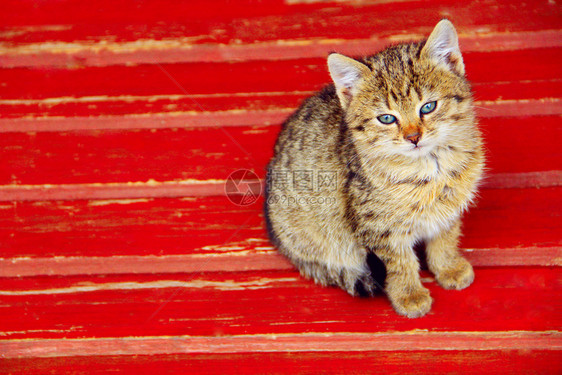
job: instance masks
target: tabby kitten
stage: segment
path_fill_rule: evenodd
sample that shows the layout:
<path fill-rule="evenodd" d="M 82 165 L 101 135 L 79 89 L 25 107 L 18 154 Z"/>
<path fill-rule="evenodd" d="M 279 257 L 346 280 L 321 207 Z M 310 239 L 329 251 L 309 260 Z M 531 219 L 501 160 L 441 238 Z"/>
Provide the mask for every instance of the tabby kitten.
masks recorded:
<path fill-rule="evenodd" d="M 425 242 L 428 267 L 440 285 L 447 289 L 464 289 L 474 281 L 473 267 L 460 255 L 457 248 L 462 214 L 474 197 L 484 164 L 481 136 L 476 124 L 470 86 L 466 79 L 456 31 L 448 20 L 441 20 L 426 41 L 393 46 L 375 55 L 357 60 L 335 53 L 328 56 L 328 67 L 334 83 L 306 101 L 284 124 L 275 147 L 275 154 L 269 165 L 266 207 L 266 214 L 269 232 L 278 249 L 294 263 L 303 275 L 323 285 L 337 285 L 353 295 L 372 295 L 377 289 L 377 275 L 369 265 L 374 253 L 386 268 L 385 292 L 398 313 L 411 318 L 423 316 L 430 310 L 432 299 L 419 278 L 419 263 L 413 248 L 416 243 Z"/>

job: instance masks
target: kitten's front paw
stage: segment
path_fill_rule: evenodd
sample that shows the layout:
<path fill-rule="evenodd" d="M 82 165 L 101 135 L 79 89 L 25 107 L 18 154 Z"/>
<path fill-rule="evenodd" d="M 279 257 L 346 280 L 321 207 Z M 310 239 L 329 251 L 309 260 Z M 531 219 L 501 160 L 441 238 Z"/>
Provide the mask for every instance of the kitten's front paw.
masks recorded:
<path fill-rule="evenodd" d="M 409 318 L 417 318 L 423 316 L 429 312 L 432 304 L 432 299 L 430 296 L 428 289 L 422 287 L 408 294 L 401 294 L 397 296 L 389 296 L 392 304 L 397 313 L 407 316 Z"/>
<path fill-rule="evenodd" d="M 441 271 L 435 275 L 437 281 L 443 288 L 461 290 L 471 285 L 474 280 L 474 272 L 472 266 L 466 259 L 459 257 L 450 267 Z"/>

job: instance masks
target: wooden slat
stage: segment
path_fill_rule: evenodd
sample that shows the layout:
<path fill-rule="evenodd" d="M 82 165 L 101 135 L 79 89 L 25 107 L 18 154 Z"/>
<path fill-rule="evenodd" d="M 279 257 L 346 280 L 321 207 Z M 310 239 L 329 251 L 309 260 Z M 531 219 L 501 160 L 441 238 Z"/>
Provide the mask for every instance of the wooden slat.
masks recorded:
<path fill-rule="evenodd" d="M 177 199 L 58 202 L 23 202 L 5 203 L 0 206 L 0 236 L 3 240 L 1 248 L 0 273 L 2 277 L 45 275 L 202 272 L 213 271 L 278 270 L 294 269 L 291 265 L 279 255 L 268 241 L 263 224 L 262 201 L 251 206 L 239 207 L 232 204 L 224 197 L 207 197 L 203 198 Z M 470 210 L 464 221 L 464 236 L 461 243 L 467 256 L 475 266 L 510 266 L 562 265 L 562 245 L 559 234 L 562 230 L 562 222 L 558 214 L 562 201 L 561 187 L 540 189 L 484 190 L 476 207 Z"/>
<path fill-rule="evenodd" d="M 278 93 L 197 95 L 125 96 L 110 97 L 106 96 L 70 98 L 0 100 L 0 107 L 6 116 L 0 119 L 0 133 L 9 132 L 28 132 L 103 129 L 211 127 L 222 126 L 279 124 L 300 105 L 306 97 L 314 95 L 314 92 L 297 92 L 293 93 Z M 494 99 L 489 100 L 477 88 L 475 106 L 477 117 L 484 118 L 557 115 L 562 114 L 562 96 L 559 92 L 561 82 L 557 80 L 548 81 L 530 81 L 525 85 L 533 87 L 533 91 L 540 90 L 536 95 L 518 84 L 487 84 L 487 88 L 494 89 L 499 85 L 503 91 L 494 90 Z M 92 117 L 92 109 L 97 109 Z"/>
<path fill-rule="evenodd" d="M 491 349 L 495 348 L 520 349 L 529 344 L 529 348 L 560 348 L 560 334 L 555 332 L 560 326 L 561 269 L 522 267 L 507 272 L 503 269 L 476 269 L 475 283 L 464 291 L 447 291 L 438 286 L 425 274 L 424 279 L 434 298 L 432 310 L 427 316 L 414 320 L 396 315 L 387 299 L 383 296 L 366 299 L 354 298 L 337 288 L 321 287 L 301 278 L 296 271 L 159 275 L 139 275 L 71 277 L 47 277 L 3 279 L 0 291 L 0 326 L 2 351 L 20 343 L 9 340 L 28 339 L 79 339 L 90 338 L 163 337 L 168 344 L 174 346 L 174 341 L 167 338 L 189 335 L 184 345 L 193 345 L 189 351 L 243 351 L 246 343 L 255 350 L 276 338 L 286 343 L 280 345 L 291 351 L 311 351 L 315 341 L 330 350 L 377 350 L 376 345 L 366 346 L 367 341 L 386 335 L 388 350 L 399 350 L 401 340 L 406 340 L 410 349 Z M 348 333 L 368 335 L 355 341 L 351 338 L 347 347 L 328 337 L 340 333 L 344 343 Z M 457 339 L 454 332 L 480 332 L 481 339 L 468 340 L 466 333 Z M 105 350 L 105 354 L 118 354 L 101 342 L 96 351 Z M 139 351 L 140 344 L 134 344 L 131 349 L 117 343 L 116 349 Z M 204 347 L 206 339 L 214 336 L 217 344 Z M 267 335 L 263 343 L 255 335 Z M 524 334 L 527 330 L 531 341 L 527 343 Z M 32 345 L 28 350 L 39 350 L 38 345 Z M 51 351 L 49 342 L 44 342 L 46 350 Z M 313 335 L 312 342 L 306 340 L 308 334 Z M 276 335 L 288 335 L 287 341 Z M 432 342 L 432 335 L 436 335 L 438 342 Z M 389 339 L 397 333 L 397 340 Z"/>
<path fill-rule="evenodd" d="M 556 140 L 562 138 L 562 7 L 554 1 L 531 0 L 516 6 L 509 0 L 434 1 L 244 0 L 215 0 L 210 11 L 208 1 L 132 0 L 61 1 L 6 0 L 0 13 L 0 362 L 0 374 L 34 373 L 322 373 L 459 373 L 561 373 L 562 243 L 562 154 Z M 367 299 L 353 298 L 340 289 L 322 287 L 300 277 L 295 268 L 267 241 L 262 210 L 263 198 L 251 206 L 235 206 L 224 195 L 225 178 L 237 168 L 253 169 L 262 180 L 280 124 L 304 99 L 330 81 L 324 57 L 333 50 L 352 55 L 369 55 L 393 43 L 425 38 L 440 18 L 449 17 L 457 28 L 486 143 L 489 170 L 477 204 L 465 217 L 461 249 L 475 267 L 475 283 L 461 292 L 441 289 L 426 270 L 421 277 L 435 301 L 430 314 L 414 321 L 397 315 L 384 295 Z"/>
<path fill-rule="evenodd" d="M 163 274 L 180 273 L 253 271 L 284 270 L 294 270 L 295 268 L 286 258 L 274 251 L 266 239 L 251 239 L 250 246 L 243 242 L 225 244 L 222 248 L 249 248 L 244 252 L 240 251 L 236 252 L 231 251 L 203 256 L 196 254 L 174 255 L 136 255 L 114 256 L 70 256 L 0 258 L 0 277 L 21 277 L 53 275 L 60 276 L 111 274 L 146 274 L 159 273 Z M 483 267 L 506 266 L 562 266 L 562 250 L 561 246 L 547 247 L 534 246 L 528 247 L 520 247 L 510 248 L 492 248 L 460 249 L 465 257 L 475 266 Z"/>
<path fill-rule="evenodd" d="M 55 3 L 39 3 L 27 1 L 4 1 L 2 20 L 3 27 L 18 27 L 46 25 L 72 25 L 72 34 L 61 28 L 53 30 L 38 29 L 24 30 L 28 32 L 4 36 L 13 43 L 43 41 L 47 32 L 50 40 L 64 40 L 71 41 L 80 39 L 81 32 L 87 32 L 87 36 L 95 40 L 95 36 L 117 35 L 121 40 L 134 40 L 138 38 L 138 27 L 144 26 L 143 34 L 158 39 L 169 37 L 192 34 L 203 38 L 202 31 L 211 32 L 223 28 L 221 33 L 206 36 L 209 40 L 220 43 L 231 41 L 280 40 L 296 37 L 320 35 L 330 38 L 345 38 L 367 36 L 376 31 L 388 34 L 409 29 L 414 32 L 420 29 L 430 31 L 431 26 L 447 12 L 456 19 L 460 27 L 480 27 L 480 32 L 555 29 L 559 27 L 559 4 L 531 0 L 516 8 L 507 0 L 501 0 L 491 3 L 484 1 L 465 2 L 452 0 L 438 0 L 427 4 L 409 0 L 406 7 L 403 1 L 386 2 L 381 4 L 373 1 L 361 1 L 348 4 L 341 2 L 311 2 L 297 5 L 278 0 L 263 1 L 249 0 L 240 1 L 233 8 L 228 0 L 218 0 L 213 12 L 209 12 L 206 2 L 199 0 L 177 5 L 174 1 L 146 1 L 141 4 L 131 1 L 99 1 L 86 5 L 74 0 L 59 1 Z M 372 17 L 382 11 L 395 17 Z M 208 40 L 193 40 L 192 43 L 208 43 Z M 158 27 L 160 22 L 168 23 L 168 27 Z M 108 29 L 122 30 L 121 34 Z M 524 23 L 521 19 L 522 14 L 526 16 Z"/>
<path fill-rule="evenodd" d="M 347 18 L 350 28 L 341 38 L 351 35 L 368 35 L 373 29 L 390 33 L 396 30 L 428 28 L 424 23 L 440 18 L 439 13 L 446 11 L 459 17 L 459 23 L 462 27 L 487 25 L 488 30 L 540 30 L 559 27 L 556 11 L 560 9 L 560 5 L 536 1 L 530 1 L 513 8 L 511 1 L 501 0 L 492 3 L 481 1 L 438 0 L 425 4 L 414 1 L 394 1 L 383 3 L 372 1 L 359 1 L 348 4 L 337 1 L 323 1 L 301 2 L 274 0 L 265 1 L 249 0 L 238 1 L 234 8 L 228 0 L 216 0 L 216 8 L 210 13 L 206 1 L 196 0 L 183 4 L 167 1 L 150 0 L 139 4 L 131 0 L 110 1 L 104 0 L 87 5 L 75 0 L 68 0 L 51 3 L 39 3 L 29 0 L 20 1 L 12 0 L 3 3 L 2 26 L 7 27 L 18 27 L 61 24 L 73 25 L 74 30 L 89 30 L 89 37 L 95 36 L 96 27 L 107 26 L 128 30 L 129 37 L 138 38 L 133 27 L 128 28 L 124 26 L 145 26 L 144 33 L 162 38 L 177 36 L 179 27 L 196 30 L 203 25 L 209 29 L 223 27 L 226 20 L 232 23 L 221 35 L 214 36 L 213 40 L 221 42 L 233 37 L 231 33 L 235 32 L 238 38 L 244 33 L 253 40 L 260 39 L 286 39 L 290 34 L 331 35 L 336 38 Z M 23 30 L 28 32 L 5 36 L 8 40 L 26 42 L 34 41 L 34 33 L 37 41 L 44 41 L 40 34 L 50 30 Z M 63 30 L 51 30 L 50 40 L 75 40 L 80 33 L 65 35 Z M 290 30 L 278 29 L 273 34 L 269 33 L 282 25 L 295 25 L 296 21 L 306 22 L 305 27 L 294 27 Z M 243 25 L 240 21 L 245 19 L 266 28 L 250 34 L 252 24 Z M 394 11 L 395 17 L 372 17 L 379 10 Z M 157 22 L 168 22 L 170 27 L 154 29 Z M 328 17 L 332 19 L 330 23 L 320 22 Z M 527 16 L 524 23 L 521 19 L 522 13 Z M 403 23 L 397 23 L 395 19 L 400 19 Z M 372 27 L 365 30 L 366 24 Z M 112 35 L 106 32 L 100 35 Z M 128 34 L 120 37 L 126 39 Z"/>
<path fill-rule="evenodd" d="M 139 337 L 101 338 L 92 340 L 74 339 L 28 340 L 0 340 L 0 348 L 7 357 L 52 357 L 81 355 L 85 356 L 108 355 L 149 355 L 169 353 L 206 353 L 215 354 L 219 353 L 274 352 L 289 352 L 386 351 L 403 350 L 407 351 L 460 350 L 506 350 L 562 350 L 562 334 L 554 331 L 540 332 L 415 332 L 363 334 L 337 333 L 320 334 L 310 333 L 301 335 L 291 334 L 257 335 L 240 335 L 217 337 L 184 337 L 180 336 L 164 337 Z"/>
<path fill-rule="evenodd" d="M 144 120 L 153 127 L 163 127 L 159 118 L 167 113 L 171 116 L 182 117 L 181 122 L 166 127 L 176 127 L 197 126 L 198 117 L 204 118 L 212 114 L 218 114 L 226 112 L 235 117 L 245 113 L 261 112 L 263 116 L 272 111 L 287 111 L 298 107 L 304 98 L 313 95 L 314 91 L 229 93 L 183 95 L 185 94 L 172 95 L 173 89 L 166 94 L 154 95 L 129 95 L 124 86 L 123 95 L 111 96 L 71 96 L 48 98 L 26 98 L 24 92 L 13 94 L 16 99 L 0 99 L 0 108 L 3 117 L 0 121 L 0 132 L 13 131 L 47 131 L 66 130 L 57 128 L 56 124 L 74 120 L 74 129 L 88 129 L 87 122 L 93 119 L 108 116 L 150 114 L 155 117 L 144 116 Z M 531 114 L 546 114 L 546 102 L 562 99 L 562 80 L 550 79 L 546 80 L 477 83 L 473 85 L 480 117 L 496 117 L 521 115 L 521 110 Z M 508 111 L 500 110 L 511 102 L 519 103 L 521 108 L 513 115 L 513 108 Z M 214 122 L 206 121 L 212 125 L 228 126 L 228 119 L 216 117 Z M 31 129 L 23 127 L 22 121 L 12 121 L 8 119 L 21 119 L 22 117 L 30 123 L 40 123 Z M 51 120 L 52 126 L 40 125 L 46 120 Z M 136 127 L 126 121 L 121 127 Z M 317 83 L 311 82 L 310 87 L 318 87 Z M 111 120 L 105 119 L 107 128 Z M 559 105 L 556 115 L 562 112 Z"/>
<path fill-rule="evenodd" d="M 271 155 L 279 127 L 243 127 L 203 129 L 172 129 L 129 131 L 91 131 L 60 133 L 7 133 L 0 137 L 0 159 L 4 161 L 0 166 L 0 185 L 16 184 L 32 185 L 37 184 L 91 183 L 131 182 L 142 181 L 205 180 L 226 179 L 231 172 L 244 167 L 256 170 L 260 176 L 264 176 L 263 170 Z"/>
<path fill-rule="evenodd" d="M 262 61 L 166 64 L 146 64 L 133 66 L 86 67 L 81 69 L 63 68 L 28 68 L 0 69 L 0 81 L 4 87 L 0 95 L 0 99 L 40 99 L 55 98 L 53 103 L 42 103 L 47 107 L 60 101 L 83 97 L 98 97 L 102 103 L 105 95 L 110 97 L 124 95 L 123 101 L 134 100 L 136 96 L 148 96 L 147 100 L 153 99 L 158 100 L 160 95 L 190 95 L 197 101 L 199 95 L 266 93 L 279 93 L 308 92 L 317 90 L 330 81 L 326 64 L 326 56 L 318 58 L 301 58 L 282 61 Z M 535 48 L 514 51 L 492 52 L 467 52 L 463 54 L 468 77 L 476 86 L 478 95 L 484 100 L 494 99 L 499 89 L 502 98 L 532 99 L 551 96 L 553 92 L 560 94 L 559 87 L 547 82 L 544 88 L 534 86 L 524 81 L 535 80 L 560 80 L 562 55 L 562 48 Z M 97 108 L 90 108 L 90 114 L 95 114 Z M 519 96 L 529 91 L 530 96 Z M 83 105 L 93 105 L 87 102 Z"/>
<path fill-rule="evenodd" d="M 254 238 L 263 239 L 255 243 L 256 247 L 267 246 L 271 251 L 271 245 L 263 241 L 265 237 L 262 209 L 263 200 L 251 206 L 240 207 L 233 204 L 224 197 L 207 197 L 201 198 L 141 200 L 77 201 L 10 202 L 1 204 L 2 257 L 81 256 L 128 255 L 168 255 L 192 253 L 203 255 L 208 253 L 216 255 L 222 252 L 248 250 L 253 241 L 231 249 L 224 243 L 235 243 Z"/>
<path fill-rule="evenodd" d="M 283 108 L 281 109 L 274 109 L 251 111 L 232 110 L 208 112 L 209 111 L 177 113 L 152 113 L 148 115 L 137 114 L 113 116 L 89 116 L 12 118 L 0 119 L 0 133 L 13 132 L 22 132 L 26 133 L 70 131 L 80 130 L 151 129 L 208 128 L 242 126 L 280 125 L 296 108 Z M 548 115 L 560 113 L 558 106 L 551 108 L 561 100 L 547 100 L 540 103 L 532 100 L 528 101 L 522 109 L 528 109 L 524 115 L 541 115 L 543 111 Z M 493 111 L 483 110 L 489 115 L 497 114 L 497 109 Z M 503 104 L 494 102 L 495 106 Z"/>
<path fill-rule="evenodd" d="M 140 129 L 165 129 L 246 126 L 276 125 L 280 124 L 295 110 L 296 106 L 291 108 L 279 107 L 271 107 L 261 110 L 244 110 L 236 109 L 216 111 L 158 112 L 158 113 L 90 116 L 66 116 L 60 117 L 54 116 L 38 117 L 0 118 L 0 133 L 13 132 L 23 132 L 27 133 L 84 130 Z M 543 116 L 560 115 L 562 111 L 562 98 L 545 97 L 538 99 L 528 99 L 481 101 L 475 101 L 477 117 L 482 118 Z M 147 110 L 141 105 L 138 110 Z M 199 103 L 194 105 L 200 109 Z"/>
<path fill-rule="evenodd" d="M 8 185 L 5 190 L 7 194 L 19 185 L 46 185 L 71 184 L 181 181 L 185 184 L 194 183 L 211 183 L 215 180 L 223 181 L 234 171 L 243 168 L 254 170 L 260 178 L 264 177 L 267 163 L 272 155 L 273 147 L 280 126 L 256 126 L 252 127 L 141 130 L 127 131 L 119 130 L 71 132 L 7 133 L 0 137 L 0 159 L 4 161 L 0 166 L 0 185 Z M 486 143 L 490 173 L 517 173 L 559 170 L 562 154 L 558 142 L 562 135 L 559 116 L 542 116 L 544 117 L 482 119 L 481 123 Z M 7 195 L 0 199 L 22 199 L 28 189 L 24 186 L 19 192 L 22 196 Z M 544 138 L 536 135 L 545 134 Z"/>
<path fill-rule="evenodd" d="M 111 255 L 163 255 L 184 254 L 193 251 L 202 254 L 228 251 L 228 243 L 244 242 L 251 238 L 264 239 L 265 235 L 263 223 L 262 199 L 253 205 L 241 207 L 233 204 L 224 197 L 199 197 L 201 198 L 173 199 L 101 201 L 57 201 L 4 203 L 0 206 L 1 212 L 2 254 L 9 257 L 72 256 L 82 255 L 97 256 L 107 255 L 109 246 Z M 559 234 L 562 224 L 558 212 L 562 203 L 562 187 L 538 189 L 483 190 L 476 206 L 470 209 L 464 221 L 463 247 L 486 249 L 504 247 L 559 246 L 560 242 Z M 254 246 L 251 241 L 232 251 L 242 251 L 268 246 L 259 240 Z"/>
<path fill-rule="evenodd" d="M 373 54 L 392 44 L 424 39 L 430 31 L 429 27 L 426 34 L 406 35 L 395 35 L 387 37 L 373 37 L 366 39 L 343 40 L 339 39 L 315 39 L 278 42 L 274 41 L 239 45 L 194 45 L 186 44 L 184 39 L 166 40 L 140 40 L 132 42 L 116 43 L 106 41 L 81 43 L 53 43 L 47 51 L 41 44 L 34 44 L 17 47 L 0 48 L 0 67 L 72 67 L 120 65 L 160 63 L 165 64 L 192 62 L 241 61 L 257 61 L 324 57 L 334 51 L 350 55 L 362 55 Z M 463 51 L 507 51 L 531 48 L 556 48 L 562 46 L 562 31 L 556 30 L 541 30 L 543 31 L 505 32 L 479 34 L 476 30 L 470 35 L 460 35 L 460 41 Z M 39 56 L 38 50 L 43 50 Z"/>
<path fill-rule="evenodd" d="M 313 51 L 315 56 L 324 55 L 334 47 L 334 39 L 342 41 L 361 40 L 355 48 L 363 52 L 366 44 L 380 48 L 392 41 L 418 39 L 428 34 L 439 19 L 446 16 L 456 24 L 466 44 L 483 50 L 513 48 L 537 45 L 558 46 L 560 38 L 558 33 L 560 6 L 555 3 L 531 1 L 514 8 L 509 1 L 478 1 L 464 2 L 441 0 L 428 4 L 421 2 L 386 2 L 378 4 L 372 2 L 292 4 L 284 4 L 279 1 L 258 2 L 245 1 L 234 10 L 227 4 L 215 4 L 213 15 L 205 14 L 205 7 L 198 3 L 161 5 L 153 0 L 141 4 L 124 1 L 112 4 L 96 2 L 91 11 L 73 1 L 65 1 L 50 5 L 27 2 L 5 4 L 3 18 L 4 31 L 2 35 L 7 44 L 1 57 L 3 66 L 44 65 L 99 65 L 132 62 L 140 63 L 162 58 L 168 61 L 180 61 L 191 58 L 208 61 L 237 58 L 246 59 L 278 58 L 300 56 Z M 41 59 L 36 59 L 38 48 L 46 40 L 51 48 L 40 48 Z M 391 13 L 392 17 L 372 16 Z M 523 14 L 526 22 L 520 22 Z"/>
<path fill-rule="evenodd" d="M 129 374 L 153 374 L 155 368 L 164 373 L 246 374 L 251 373 L 284 374 L 317 374 L 320 369 L 328 369 L 339 373 L 354 374 L 379 373 L 400 375 L 405 373 L 419 375 L 425 375 L 430 367 L 433 373 L 494 374 L 527 374 L 531 373 L 550 374 L 559 374 L 562 365 L 559 352 L 554 350 L 540 350 L 495 350 L 457 351 L 453 350 L 433 351 L 405 351 L 387 352 L 383 351 L 341 352 L 314 352 L 219 354 L 185 354 L 117 356 L 92 356 L 37 358 L 13 358 L 0 360 L 0 373 L 19 374 L 28 374 L 32 372 L 38 374 L 47 373 L 55 368 L 67 374 L 101 374 L 109 372 Z"/>
<path fill-rule="evenodd" d="M 97 200 L 120 200 L 162 198 L 220 196 L 226 195 L 225 189 L 226 179 L 214 179 L 210 181 L 202 181 L 192 180 L 157 182 L 157 181 L 96 184 L 98 183 L 45 185 L 5 185 L 0 187 L 0 201 L 31 201 L 54 200 L 80 200 L 84 199 Z M 554 170 L 552 171 L 545 171 L 514 173 L 497 173 L 488 175 L 482 184 L 481 189 L 488 189 L 541 188 L 562 186 L 562 170 Z M 243 182 L 251 186 L 260 186 L 263 192 L 265 188 L 265 181 L 261 180 L 244 180 Z"/>

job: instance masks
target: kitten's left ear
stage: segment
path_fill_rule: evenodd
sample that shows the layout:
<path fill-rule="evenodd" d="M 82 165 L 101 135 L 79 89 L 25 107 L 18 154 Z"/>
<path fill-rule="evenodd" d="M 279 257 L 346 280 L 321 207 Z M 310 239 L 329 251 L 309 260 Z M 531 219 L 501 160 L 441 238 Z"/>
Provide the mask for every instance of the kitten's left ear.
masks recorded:
<path fill-rule="evenodd" d="M 423 48 L 422 53 L 439 64 L 444 64 L 447 68 L 463 76 L 465 72 L 462 56 L 458 44 L 458 37 L 453 24 L 449 21 L 443 18 L 435 27 Z"/>

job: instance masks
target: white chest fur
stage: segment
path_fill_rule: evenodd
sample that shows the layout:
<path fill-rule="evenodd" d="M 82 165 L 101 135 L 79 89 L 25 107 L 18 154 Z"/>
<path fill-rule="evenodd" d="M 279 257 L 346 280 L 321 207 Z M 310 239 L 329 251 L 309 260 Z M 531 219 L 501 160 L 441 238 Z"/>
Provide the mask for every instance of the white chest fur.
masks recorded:
<path fill-rule="evenodd" d="M 433 238 L 440 232 L 449 228 L 459 217 L 473 198 L 480 173 L 477 166 L 471 167 L 466 155 L 448 150 L 441 150 L 413 160 L 404 160 L 388 166 L 384 170 L 380 169 L 382 163 L 378 165 L 379 169 L 372 174 L 377 175 L 372 180 L 376 191 L 373 193 L 383 205 L 387 213 L 388 224 L 394 228 L 400 228 L 402 233 L 406 236 L 408 241 L 415 241 Z"/>

